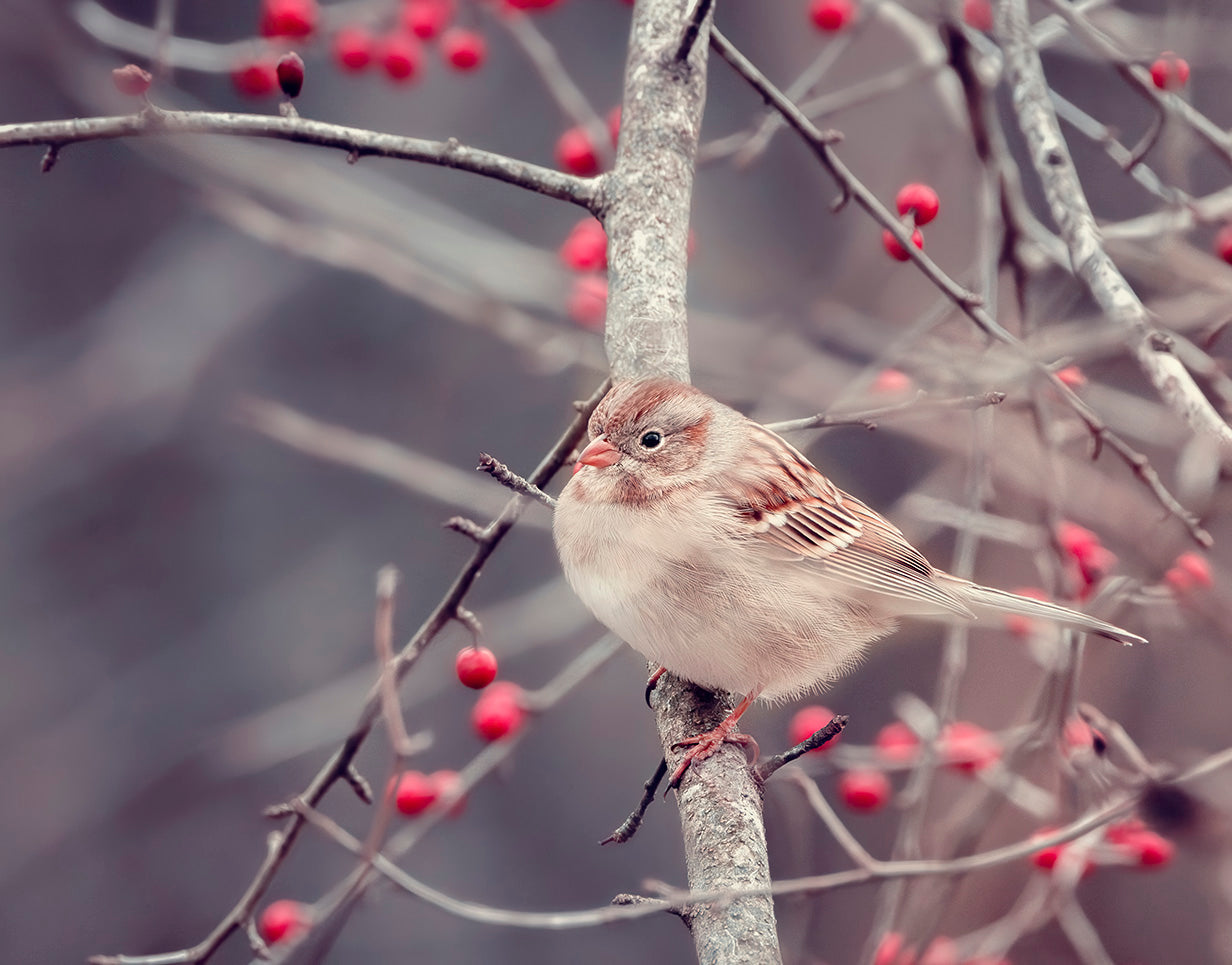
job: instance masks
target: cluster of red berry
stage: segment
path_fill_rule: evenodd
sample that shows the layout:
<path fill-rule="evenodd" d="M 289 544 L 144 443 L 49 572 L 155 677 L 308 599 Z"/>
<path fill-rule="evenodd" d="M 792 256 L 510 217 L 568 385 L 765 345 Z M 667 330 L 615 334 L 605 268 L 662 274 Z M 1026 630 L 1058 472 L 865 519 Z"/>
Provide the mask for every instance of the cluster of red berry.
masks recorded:
<path fill-rule="evenodd" d="M 874 965 L 1010 965 L 1009 959 L 1002 957 L 979 956 L 961 958 L 958 944 L 954 939 L 941 934 L 932 940 L 921 954 L 908 945 L 903 935 L 897 932 L 888 932 L 882 938 L 874 955 Z"/>
<path fill-rule="evenodd" d="M 1096 841 L 1084 839 L 1043 847 L 1032 854 L 1031 861 L 1039 869 L 1053 873 L 1074 863 L 1079 877 L 1086 878 L 1100 865 L 1128 865 L 1140 868 L 1159 868 L 1171 862 L 1175 851 L 1174 846 L 1168 839 L 1149 829 L 1140 818 L 1131 818 L 1125 821 L 1106 826 Z M 1041 839 L 1056 832 L 1057 828 L 1042 828 L 1032 836 Z"/>
<path fill-rule="evenodd" d="M 444 63 L 453 70 L 467 72 L 480 68 L 487 58 L 487 43 L 477 31 L 454 24 L 454 0 L 402 0 L 393 24 L 376 34 L 363 24 L 351 24 L 339 28 L 331 38 L 334 62 L 345 72 L 357 73 L 379 65 L 390 80 L 400 83 L 411 82 L 423 72 L 425 44 L 434 43 Z M 320 37 L 320 12 L 316 0 L 263 0 L 258 28 L 260 34 L 268 39 L 311 43 Z M 246 96 L 260 97 L 272 94 L 279 86 L 275 60 L 263 58 L 237 65 L 232 77 L 235 87 Z M 501 0 L 509 7 L 526 7 L 526 0 Z M 537 7 L 552 6 L 552 2 L 538 2 Z"/>
<path fill-rule="evenodd" d="M 874 749 L 884 766 L 847 769 L 840 775 L 838 786 L 840 801 L 854 812 L 874 812 L 884 807 L 890 800 L 891 784 L 885 769 L 911 764 L 920 754 L 920 739 L 905 723 L 893 722 L 883 727 L 874 741 Z M 944 727 L 938 739 L 937 750 L 940 762 L 954 772 L 971 775 L 995 765 L 1002 757 L 1002 746 L 996 735 L 971 722 L 957 721 Z M 833 715 L 828 708 L 818 705 L 809 705 L 798 711 L 791 720 L 788 729 L 788 741 L 794 745 L 806 740 L 829 722 Z M 836 739 L 810 753 L 824 753 L 836 743 Z"/>
<path fill-rule="evenodd" d="M 931 941 L 921 954 L 916 952 L 898 932 L 886 932 L 872 957 L 873 965 L 1010 965 L 1009 959 L 986 955 L 977 955 L 973 958 L 962 958 L 958 952 L 958 943 L 947 935 L 939 935 Z"/>
<path fill-rule="evenodd" d="M 817 29 L 827 33 L 833 33 L 843 31 L 856 21 L 859 11 L 857 0 L 812 0 L 809 6 L 809 18 Z M 991 31 L 993 26 L 991 0 L 964 0 L 962 11 L 963 20 L 974 29 L 986 32 Z"/>
<path fill-rule="evenodd" d="M 526 715 L 521 688 L 510 682 L 494 683 L 498 673 L 498 663 L 492 651 L 484 646 L 470 646 L 458 651 L 455 667 L 459 681 L 467 687 L 484 691 L 474 706 L 471 717 L 472 727 L 481 738 L 492 741 L 511 736 L 521 728 Z M 449 817 L 458 817 L 465 806 L 465 798 L 457 771 L 441 769 L 430 774 L 408 769 L 391 782 L 387 793 L 397 811 L 406 817 L 416 817 L 434 808 L 444 808 Z M 265 908 L 258 920 L 259 931 L 266 942 L 272 944 L 292 941 L 309 929 L 312 919 L 310 909 L 302 903 L 286 899 L 273 902 Z"/>
<path fill-rule="evenodd" d="M 912 228 L 911 243 L 921 251 L 924 247 L 924 239 L 920 227 L 933 221 L 939 213 L 939 198 L 935 190 L 925 183 L 909 183 L 900 188 L 896 196 L 897 211 L 907 225 Z M 899 261 L 907 261 L 910 257 L 909 253 L 893 233 L 887 229 L 883 231 L 883 245 L 890 256 Z"/>

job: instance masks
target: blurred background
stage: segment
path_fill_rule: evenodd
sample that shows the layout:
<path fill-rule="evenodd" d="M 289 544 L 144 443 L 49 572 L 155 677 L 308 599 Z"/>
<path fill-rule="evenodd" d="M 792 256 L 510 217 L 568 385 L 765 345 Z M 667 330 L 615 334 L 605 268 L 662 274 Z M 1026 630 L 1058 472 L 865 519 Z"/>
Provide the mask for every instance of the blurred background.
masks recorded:
<path fill-rule="evenodd" d="M 556 251 L 583 211 L 459 172 L 281 143 L 198 137 L 68 145 L 46 175 L 37 148 L 0 150 L 0 773 L 0 933 L 6 961 L 79 961 L 89 954 L 166 952 L 198 942 L 232 905 L 258 867 L 270 827 L 260 809 L 300 792 L 348 731 L 376 674 L 371 639 L 375 571 L 389 562 L 402 569 L 396 636 L 405 641 L 451 582 L 472 547 L 440 523 L 460 511 L 486 521 L 507 494 L 472 468 L 481 449 L 528 474 L 604 375 L 601 333 L 570 316 L 576 280 Z M 850 105 L 817 121 L 843 131 L 842 158 L 887 203 L 906 181 L 928 181 L 943 200 L 927 251 L 1049 363 L 1082 365 L 1084 399 L 1137 449 L 1215 537 L 1213 587 L 1178 596 L 1161 581 L 1177 554 L 1197 547 L 1109 451 L 1093 463 L 1083 427 L 1010 353 L 993 350 L 916 269 L 888 259 L 877 226 L 853 206 L 831 213 L 836 188 L 797 139 L 779 133 L 758 157 L 737 164 L 724 138 L 756 127 L 763 105 L 721 63 L 713 62 L 693 220 L 691 351 L 695 383 L 764 421 L 894 404 L 917 387 L 936 399 L 1004 390 L 997 409 L 939 409 L 793 437 L 837 482 L 892 517 L 938 566 L 949 568 L 974 485 L 990 514 L 973 571 L 982 583 L 1073 592 L 1048 534 L 1060 518 L 1092 528 L 1117 557 L 1104 614 L 1152 639 L 1147 648 L 1090 643 L 1077 694 L 1123 725 L 1151 761 L 1182 767 L 1231 744 L 1227 497 L 1216 456 L 1164 410 L 1112 330 L 1039 243 L 1024 296 L 995 270 L 1001 234 L 936 25 L 953 9 L 931 2 L 874 5 L 841 37 L 814 31 L 804 2 L 720 4 L 723 31 L 783 87 L 829 50 L 818 90 Z M 595 845 L 626 816 L 659 757 L 640 657 L 625 649 L 534 725 L 508 766 L 472 792 L 464 815 L 435 829 L 404 862 L 411 873 L 455 897 L 531 911 L 598 906 L 653 879 L 685 883 L 674 803 L 655 803 L 640 834 L 621 848 Z M 527 36 L 464 0 L 458 15 L 487 38 L 488 60 L 474 73 L 451 72 L 432 48 L 415 84 L 337 68 L 327 38 L 300 47 L 308 66 L 299 112 L 312 118 L 482 147 L 549 166 L 566 118 L 526 53 Z M 1077 889 L 1109 962 L 1232 962 L 1226 812 L 1231 788 L 1225 771 L 1191 787 L 1203 804 L 1174 836 L 1177 857 L 1162 870 L 1101 869 Z M 110 69 L 141 57 L 156 0 L 0 0 L 0 124 L 126 112 L 133 104 L 112 88 Z M 359 908 L 330 961 L 689 962 L 692 941 L 674 917 L 562 933 L 476 925 L 404 896 L 380 891 Z M 538 688 L 600 633 L 561 581 L 543 508 L 535 506 L 491 560 L 470 600 L 509 679 Z M 1186 232 L 1109 231 L 1110 251 L 1163 324 L 1208 347 L 1202 384 L 1221 400 L 1232 270 L 1209 251 L 1219 218 Z M 1111 4 L 1097 20 L 1144 63 L 1171 47 L 1193 66 L 1188 98 L 1220 126 L 1232 125 L 1227 54 L 1232 12 L 1196 2 Z M 278 99 L 245 97 L 228 76 L 257 35 L 258 0 L 180 0 L 174 32 L 209 44 L 175 49 L 200 65 L 155 80 L 159 105 L 275 113 Z M 976 630 L 958 696 L 958 716 L 997 730 L 1026 720 L 1057 645 L 988 626 Z M 821 699 L 852 718 L 844 743 L 868 744 L 906 692 L 933 700 L 944 631 L 911 625 Z M 630 8 L 618 0 L 568 0 L 531 20 L 600 117 L 619 102 Z M 435 738 L 414 767 L 459 769 L 481 749 L 452 660 L 469 636 L 455 625 L 436 640 L 403 688 L 407 727 Z M 878 890 L 864 886 L 778 906 L 788 962 L 856 962 L 873 926 Z M 1150 106 L 1076 41 L 1057 41 L 1044 56 L 1052 86 L 1131 147 L 1151 123 Z M 909 888 L 901 929 L 962 936 L 1006 914 L 1036 871 L 1025 861 L 977 874 L 935 908 Z M 850 866 L 792 785 L 771 782 L 765 807 L 776 878 Z M 1049 822 L 1004 806 L 981 831 L 979 849 L 1020 840 L 1041 824 L 1066 822 L 1117 782 L 1073 773 L 1050 751 L 1031 774 L 1061 805 Z M 1115 223 L 1165 210 L 1161 195 L 1123 173 L 1097 142 L 1065 129 L 1097 217 Z M 410 487 L 303 451 L 321 428 L 299 416 L 402 446 L 418 460 Z M 1147 161 L 1162 180 L 1200 198 L 1228 186 L 1228 164 L 1171 123 Z M 313 902 L 354 865 L 334 842 L 305 833 L 267 895 Z M 971 779 L 940 773 L 923 852 L 944 856 Z M 1027 931 L 1008 953 L 1014 963 L 1084 961 L 1053 922 Z M 899 818 L 894 809 L 846 820 L 874 855 L 888 857 Z M 781 749 L 794 706 L 755 709 L 745 720 L 766 753 Z M 339 784 L 323 808 L 362 838 L 371 812 Z M 873 97 L 845 97 L 857 86 L 922 63 L 918 74 Z M 359 757 L 363 773 L 379 781 L 390 753 L 378 734 Z M 384 15 L 369 3 L 327 6 L 331 24 Z M 1033 173 L 1023 166 L 1025 201 L 1049 224 Z M 237 935 L 212 960 L 247 962 L 251 951 Z M 1010 153 L 1025 157 L 1001 90 Z M 806 764 L 830 790 L 834 757 Z"/>

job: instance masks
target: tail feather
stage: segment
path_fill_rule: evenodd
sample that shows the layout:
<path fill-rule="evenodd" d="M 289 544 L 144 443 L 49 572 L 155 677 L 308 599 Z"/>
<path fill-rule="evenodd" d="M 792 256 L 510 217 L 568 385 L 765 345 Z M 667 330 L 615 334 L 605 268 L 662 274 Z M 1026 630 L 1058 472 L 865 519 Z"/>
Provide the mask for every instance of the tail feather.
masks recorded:
<path fill-rule="evenodd" d="M 962 595 L 978 616 L 992 612 L 1014 614 L 1051 620 L 1060 624 L 1091 632 L 1127 645 L 1146 643 L 1146 639 L 1116 626 L 1083 613 L 1055 604 L 976 584 L 967 584 Z"/>

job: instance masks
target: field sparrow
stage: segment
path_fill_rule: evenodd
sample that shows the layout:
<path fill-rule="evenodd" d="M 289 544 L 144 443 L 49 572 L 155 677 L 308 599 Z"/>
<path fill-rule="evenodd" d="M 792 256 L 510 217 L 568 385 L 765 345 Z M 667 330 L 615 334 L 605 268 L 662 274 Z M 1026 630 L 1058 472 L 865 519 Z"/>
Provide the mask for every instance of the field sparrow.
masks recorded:
<path fill-rule="evenodd" d="M 826 685 L 854 665 L 870 643 L 892 632 L 901 616 L 967 619 L 996 612 L 1041 617 L 1127 643 L 1143 638 L 1087 615 L 1060 606 L 977 585 L 935 569 L 895 526 L 857 499 L 841 491 L 800 452 L 776 434 L 687 384 L 656 378 L 620 382 L 603 399 L 589 421 L 590 438 L 554 511 L 554 537 L 565 575 L 576 593 L 601 622 L 640 652 L 678 676 L 706 688 L 742 694 L 745 698 L 717 728 L 689 742 L 696 745 L 672 777 L 676 781 L 690 762 L 710 755 L 733 731 L 740 716 L 756 698 L 791 698 Z"/>

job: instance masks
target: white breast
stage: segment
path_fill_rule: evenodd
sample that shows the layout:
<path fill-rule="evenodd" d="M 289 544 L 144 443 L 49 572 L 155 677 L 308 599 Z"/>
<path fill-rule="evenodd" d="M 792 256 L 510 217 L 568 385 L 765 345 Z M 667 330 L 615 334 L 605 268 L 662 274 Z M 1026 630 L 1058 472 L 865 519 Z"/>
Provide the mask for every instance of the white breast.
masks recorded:
<path fill-rule="evenodd" d="M 708 688 L 744 693 L 760 687 L 768 698 L 798 695 L 832 680 L 855 661 L 867 643 L 892 629 L 892 621 L 872 620 L 819 578 L 815 570 L 804 564 L 763 556 L 755 544 L 742 544 L 731 531 L 730 509 L 692 499 L 687 507 L 675 506 L 670 497 L 637 507 L 588 503 L 567 488 L 555 510 L 554 533 L 564 572 L 574 590 L 597 618 L 638 651 L 683 677 Z"/>

